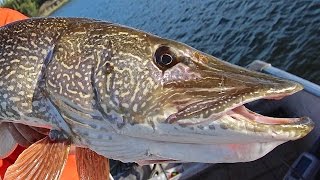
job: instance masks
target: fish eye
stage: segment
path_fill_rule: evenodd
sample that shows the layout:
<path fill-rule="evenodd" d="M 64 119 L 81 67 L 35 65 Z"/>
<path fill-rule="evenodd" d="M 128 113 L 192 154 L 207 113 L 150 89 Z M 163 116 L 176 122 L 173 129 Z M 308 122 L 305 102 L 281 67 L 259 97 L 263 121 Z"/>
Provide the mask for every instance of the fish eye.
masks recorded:
<path fill-rule="evenodd" d="M 162 54 L 160 58 L 160 61 L 165 65 L 170 65 L 172 63 L 173 59 L 173 57 L 169 54 Z"/>
<path fill-rule="evenodd" d="M 176 64 L 178 63 L 176 55 L 171 51 L 169 47 L 165 46 L 160 46 L 160 48 L 159 46 L 155 52 L 154 57 L 154 59 L 156 64 L 161 70 L 165 70 L 170 68 Z"/>

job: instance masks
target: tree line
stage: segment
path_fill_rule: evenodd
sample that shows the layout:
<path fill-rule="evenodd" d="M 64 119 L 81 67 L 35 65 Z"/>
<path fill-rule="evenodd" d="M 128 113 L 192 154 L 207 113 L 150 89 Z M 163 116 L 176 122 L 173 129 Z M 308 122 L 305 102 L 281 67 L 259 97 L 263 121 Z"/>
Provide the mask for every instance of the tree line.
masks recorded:
<path fill-rule="evenodd" d="M 7 8 L 14 9 L 22 13 L 27 16 L 31 17 L 32 16 L 38 16 L 39 14 L 39 9 L 43 3 L 47 1 L 48 0 L 4 0 L 1 5 L 1 7 L 5 7 Z"/>

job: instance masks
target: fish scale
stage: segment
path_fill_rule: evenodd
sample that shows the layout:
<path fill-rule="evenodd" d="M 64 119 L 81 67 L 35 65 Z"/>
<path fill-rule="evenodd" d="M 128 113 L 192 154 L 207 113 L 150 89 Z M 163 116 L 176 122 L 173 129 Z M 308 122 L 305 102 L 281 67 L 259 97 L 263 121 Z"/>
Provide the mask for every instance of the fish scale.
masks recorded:
<path fill-rule="evenodd" d="M 44 21 L 31 20 L 21 24 L 11 24 L 2 29 L 0 42 L 1 44 L 0 59 L 4 59 L 5 62 L 0 65 L 2 71 L 0 75 L 1 79 L 0 84 L 2 84 L 1 88 L 2 100 L 0 101 L 2 105 L 0 113 L 3 119 L 20 119 L 19 115 L 23 114 L 32 118 L 40 118 L 46 121 L 51 121 L 50 115 L 46 118 L 42 116 L 44 111 L 48 111 L 46 103 L 38 89 L 38 84 L 42 81 L 41 68 L 45 66 L 44 61 L 50 52 L 51 47 L 54 47 L 53 51 L 57 51 L 53 57 L 54 61 L 49 63 L 45 70 L 46 84 L 46 88 L 62 96 L 66 96 L 77 103 L 80 103 L 79 93 L 81 96 L 81 101 L 88 105 L 92 98 L 92 90 L 84 88 L 91 88 L 89 75 L 91 71 L 90 66 L 94 63 L 93 57 L 86 59 L 86 55 L 91 53 L 88 42 L 83 42 L 86 46 L 85 51 L 78 46 L 79 42 L 86 39 L 91 42 L 91 51 L 93 50 L 93 44 L 96 43 L 93 39 L 87 39 L 87 36 L 80 36 L 88 30 L 80 26 L 88 20 L 82 19 L 77 19 L 77 23 L 70 25 L 68 24 L 74 20 L 60 19 L 58 18 L 53 20 L 42 20 Z M 82 60 L 79 54 L 67 54 L 63 53 L 65 49 L 69 48 L 77 52 L 85 52 Z M 63 38 L 74 33 L 70 29 L 74 30 L 78 28 L 78 37 L 73 38 L 71 42 L 68 38 Z M 38 39 L 37 44 L 29 43 L 31 38 Z M 88 82 L 78 81 L 83 76 L 80 74 L 84 74 L 88 77 L 82 79 Z M 79 82 L 74 86 L 70 87 L 70 82 Z M 19 50 L 19 54 L 12 53 L 16 50 Z M 45 35 L 37 32 L 48 32 Z M 4 42 L 8 39 L 10 39 L 9 43 Z M 12 28 L 16 29 L 13 31 L 9 30 Z M 88 72 L 85 67 L 90 68 Z M 61 42 L 62 38 L 66 43 Z M 59 41 L 58 46 L 55 45 Z M 29 79 L 32 81 L 24 81 Z M 16 37 L 11 40 L 13 36 Z M 29 118 L 23 119 L 28 120 Z"/>
<path fill-rule="evenodd" d="M 4 29 L 14 28 L 18 36 L 11 43 L 19 46 L 12 46 L 10 51 L 16 49 L 21 50 L 22 57 L 18 57 L 11 55 L 7 49 L 3 49 L 1 56 L 7 63 L 11 59 L 20 65 L 14 66 L 9 66 L 9 72 L 11 67 L 18 67 L 17 71 L 22 73 L 10 73 L 11 78 L 8 82 L 11 83 L 15 81 L 15 77 L 20 77 L 22 86 L 19 89 L 4 83 L 2 87 L 8 87 L 7 90 L 14 89 L 15 91 L 10 93 L 8 98 L 16 101 L 13 102 L 6 99 L 2 101 L 6 108 L 1 111 L 12 116 L 1 116 L 7 121 L 15 121 L 19 120 L 25 123 L 42 127 L 63 129 L 70 132 L 64 123 L 64 128 L 58 126 L 65 120 L 69 123 L 65 114 L 61 114 L 60 108 L 68 107 L 71 103 L 76 110 L 80 112 L 86 110 L 92 111 L 97 101 L 103 105 L 100 107 L 108 107 L 101 102 L 112 101 L 116 107 L 128 105 L 118 103 L 120 98 L 127 98 L 129 95 L 117 98 L 103 88 L 107 82 L 114 85 L 110 90 L 115 92 L 118 86 L 122 86 L 122 74 L 118 73 L 116 78 L 108 76 L 107 72 L 108 68 L 105 68 L 106 63 L 113 54 L 112 50 L 120 55 L 113 56 L 113 62 L 107 64 L 113 69 L 117 62 L 119 65 L 117 70 L 120 71 L 123 62 L 127 62 L 133 54 L 124 54 L 118 47 L 124 44 L 118 45 L 118 35 L 124 36 L 122 43 L 126 40 L 127 32 L 119 32 L 118 27 L 108 26 L 109 23 L 93 23 L 83 19 L 65 19 L 55 18 L 51 19 L 40 20 L 34 19 L 18 25 L 13 24 L 5 27 Z M 5 29 L 2 35 L 2 40 L 9 39 L 15 34 L 7 34 Z M 128 89 L 134 89 L 132 82 L 127 82 Z M 95 85 L 100 89 L 96 91 L 98 97 L 94 97 Z M 50 32 L 44 36 L 38 33 L 39 31 Z M 136 42 L 127 41 L 126 45 L 136 44 Z M 117 118 L 118 122 L 122 123 L 126 120 Z M 39 40 L 30 42 L 30 37 Z M 7 95 L 6 90 L 2 90 L 1 94 Z M 128 74 L 122 73 L 127 77 L 132 78 Z M 139 48 L 132 46 L 133 49 L 139 50 Z M 24 84 L 29 82 L 24 79 L 30 79 L 29 84 Z M 109 111 L 113 108 L 103 109 Z M 141 39 L 135 39 L 141 43 Z M 10 44 L 5 45 L 8 49 Z M 28 30 L 21 31 L 26 28 L 27 26 Z M 54 112 L 51 107 L 55 107 Z M 43 123 L 41 120 L 48 121 Z M 113 82 L 117 82 L 116 86 Z M 12 108 L 12 112 L 8 108 Z"/>
<path fill-rule="evenodd" d="M 21 114 L 29 114 L 36 113 L 37 106 L 33 103 L 33 99 L 37 99 L 37 95 L 35 94 L 37 87 L 37 81 L 35 81 L 39 76 L 43 65 L 43 61 L 47 55 L 47 47 L 53 44 L 54 37 L 58 36 L 58 31 L 48 31 L 48 29 L 53 28 L 58 29 L 60 28 L 54 24 L 56 23 L 45 22 L 34 23 L 31 21 L 20 24 L 13 23 L 1 29 L 0 40 L 1 47 L 0 56 L 5 62 L 0 64 L 1 71 L 3 70 L 0 74 L 0 84 L 2 84 L 0 92 L 2 96 L 0 101 L 3 105 L 0 112 L 2 118 L 19 119 Z M 34 44 L 31 38 L 40 39 L 42 43 Z M 45 35 L 38 33 L 40 31 L 46 31 L 50 32 Z M 8 117 L 6 113 L 10 112 L 15 115 Z M 66 27 L 62 23 L 60 29 Z M 12 27 L 16 30 L 11 30 Z"/>

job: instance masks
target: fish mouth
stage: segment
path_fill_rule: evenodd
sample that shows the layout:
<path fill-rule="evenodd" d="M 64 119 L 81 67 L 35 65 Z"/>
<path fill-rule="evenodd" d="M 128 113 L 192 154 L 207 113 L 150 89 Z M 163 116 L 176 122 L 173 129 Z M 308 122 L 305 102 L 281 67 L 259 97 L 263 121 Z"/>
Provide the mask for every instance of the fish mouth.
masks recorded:
<path fill-rule="evenodd" d="M 264 99 L 269 100 L 280 100 L 302 90 L 304 88 L 299 84 L 294 83 L 295 85 L 290 87 L 286 90 L 270 93 L 264 96 L 252 97 L 237 103 L 235 103 L 230 106 L 222 111 L 218 113 L 211 113 L 208 117 L 195 119 L 179 118 L 179 113 L 173 114 L 166 120 L 170 123 L 175 123 L 181 126 L 196 126 L 209 127 L 213 125 L 218 125 L 221 129 L 239 132 L 240 134 L 244 134 L 253 136 L 263 136 L 264 138 L 269 135 L 274 139 L 283 140 L 293 140 L 301 138 L 308 134 L 314 127 L 314 122 L 310 118 L 306 117 L 291 118 L 275 117 L 271 117 L 260 114 L 251 110 L 246 107 L 246 104 L 255 101 Z M 213 108 L 213 106 L 210 106 L 205 109 L 200 110 L 196 113 L 200 114 Z M 190 104 L 189 107 L 196 107 L 203 103 L 203 101 Z"/>

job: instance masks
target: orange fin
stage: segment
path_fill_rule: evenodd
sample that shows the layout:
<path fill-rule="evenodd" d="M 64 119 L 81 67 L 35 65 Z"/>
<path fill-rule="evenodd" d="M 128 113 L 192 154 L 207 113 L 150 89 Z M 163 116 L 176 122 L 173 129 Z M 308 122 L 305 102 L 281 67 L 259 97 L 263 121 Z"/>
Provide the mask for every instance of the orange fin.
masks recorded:
<path fill-rule="evenodd" d="M 110 171 L 109 166 L 109 159 L 106 158 L 98 154 L 87 148 L 81 148 L 77 147 L 76 150 L 76 160 L 78 172 L 80 180 L 99 180 L 104 179 L 109 180 L 109 175 Z"/>
<path fill-rule="evenodd" d="M 18 158 L 14 164 L 9 167 L 4 176 L 4 180 L 29 180 L 38 179 L 55 180 L 59 178 L 63 169 L 69 154 L 70 146 L 67 142 L 54 142 L 50 141 L 49 137 L 47 137 L 33 144 L 20 154 Z"/>

